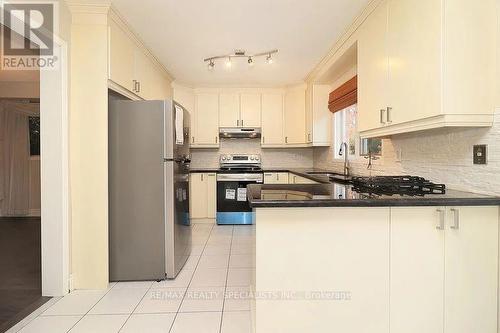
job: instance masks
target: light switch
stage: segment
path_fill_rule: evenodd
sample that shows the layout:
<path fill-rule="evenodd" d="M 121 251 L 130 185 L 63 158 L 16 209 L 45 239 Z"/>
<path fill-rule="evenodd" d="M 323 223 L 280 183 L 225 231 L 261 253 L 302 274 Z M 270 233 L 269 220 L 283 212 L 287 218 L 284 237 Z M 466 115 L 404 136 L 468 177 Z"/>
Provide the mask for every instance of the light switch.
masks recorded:
<path fill-rule="evenodd" d="M 478 165 L 482 165 L 487 164 L 487 145 L 474 145 L 473 148 L 473 163 Z"/>

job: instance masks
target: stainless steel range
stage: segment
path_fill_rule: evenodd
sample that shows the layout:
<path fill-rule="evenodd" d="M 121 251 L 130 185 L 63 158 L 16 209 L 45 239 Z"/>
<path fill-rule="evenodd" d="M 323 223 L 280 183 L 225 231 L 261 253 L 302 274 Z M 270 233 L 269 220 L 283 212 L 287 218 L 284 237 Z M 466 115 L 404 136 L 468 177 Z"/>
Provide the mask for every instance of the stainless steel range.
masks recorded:
<path fill-rule="evenodd" d="M 247 199 L 247 185 L 252 184 L 263 183 L 263 172 L 261 166 L 261 157 L 257 154 L 252 155 L 248 154 L 225 154 L 220 156 L 219 162 L 221 171 L 217 174 L 217 211 L 216 218 L 217 224 L 253 224 L 253 214 Z"/>

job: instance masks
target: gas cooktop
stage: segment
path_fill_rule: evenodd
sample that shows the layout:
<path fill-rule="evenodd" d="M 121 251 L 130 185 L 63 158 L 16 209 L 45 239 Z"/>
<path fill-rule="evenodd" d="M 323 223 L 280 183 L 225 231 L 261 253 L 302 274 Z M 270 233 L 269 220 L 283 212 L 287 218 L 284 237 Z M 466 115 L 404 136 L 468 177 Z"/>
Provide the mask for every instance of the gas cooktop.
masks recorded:
<path fill-rule="evenodd" d="M 352 177 L 352 190 L 358 193 L 372 195 L 381 195 L 390 196 L 395 195 L 418 196 L 423 196 L 431 194 L 446 194 L 446 188 L 444 184 L 436 184 L 422 177 L 412 176 L 376 176 L 374 177 Z"/>

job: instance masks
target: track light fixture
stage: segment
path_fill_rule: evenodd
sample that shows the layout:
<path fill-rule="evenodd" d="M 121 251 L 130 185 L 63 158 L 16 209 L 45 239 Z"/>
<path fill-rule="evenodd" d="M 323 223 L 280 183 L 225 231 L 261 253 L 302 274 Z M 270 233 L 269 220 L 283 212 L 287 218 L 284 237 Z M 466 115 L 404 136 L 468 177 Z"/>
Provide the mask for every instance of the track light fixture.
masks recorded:
<path fill-rule="evenodd" d="M 211 57 L 204 59 L 204 63 L 208 63 L 208 69 L 213 70 L 215 66 L 215 60 L 220 59 L 227 59 L 225 63 L 227 69 L 232 68 L 232 58 L 240 58 L 242 57 L 247 59 L 248 66 L 254 66 L 255 62 L 254 58 L 264 56 L 266 56 L 266 63 L 271 64 L 273 63 L 272 55 L 279 51 L 275 48 L 274 50 L 258 53 L 252 54 L 248 54 L 243 50 L 235 50 L 233 54 L 222 55 L 218 56 Z"/>

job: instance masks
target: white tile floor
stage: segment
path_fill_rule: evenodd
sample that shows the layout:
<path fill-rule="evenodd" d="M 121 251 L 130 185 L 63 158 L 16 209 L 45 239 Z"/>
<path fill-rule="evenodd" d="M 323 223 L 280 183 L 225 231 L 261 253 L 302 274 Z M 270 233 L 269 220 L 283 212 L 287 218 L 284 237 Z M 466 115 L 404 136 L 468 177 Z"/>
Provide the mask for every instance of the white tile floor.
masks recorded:
<path fill-rule="evenodd" d="M 183 269 L 175 280 L 156 282 L 127 282 L 110 284 L 109 290 L 99 291 L 78 290 L 58 300 L 52 300 L 38 316 L 34 314 L 7 332 L 9 333 L 50 333 L 68 332 L 75 333 L 112 333 L 116 332 L 137 333 L 154 333 L 158 332 L 173 333 L 251 333 L 250 301 L 247 297 L 250 283 L 254 270 L 255 239 L 253 226 L 220 226 L 205 223 L 193 225 L 193 250 L 191 256 Z"/>

